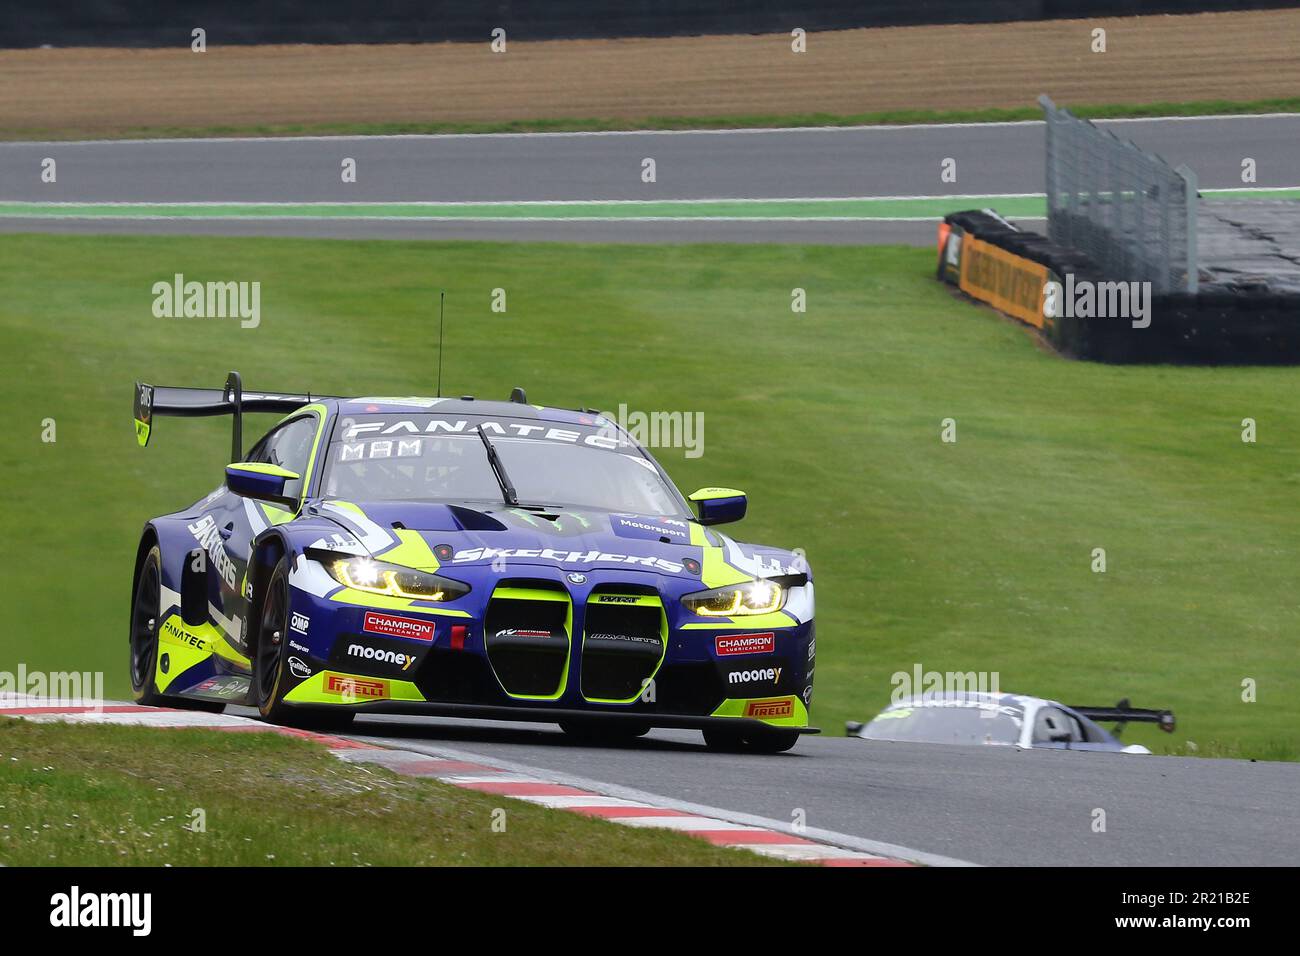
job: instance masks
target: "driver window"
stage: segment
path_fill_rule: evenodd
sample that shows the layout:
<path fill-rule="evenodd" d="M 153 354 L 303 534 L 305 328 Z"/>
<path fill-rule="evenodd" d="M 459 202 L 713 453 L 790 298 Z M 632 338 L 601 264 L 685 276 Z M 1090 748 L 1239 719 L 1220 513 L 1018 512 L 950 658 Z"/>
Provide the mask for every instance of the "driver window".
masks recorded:
<path fill-rule="evenodd" d="M 1042 707 L 1035 718 L 1034 743 L 1046 743 L 1057 741 L 1076 743 L 1081 742 L 1081 736 L 1077 723 L 1064 712 L 1054 707 Z"/>
<path fill-rule="evenodd" d="M 1094 743 L 1104 743 L 1107 739 L 1107 735 L 1095 724 L 1085 718 L 1076 720 L 1080 727 L 1083 742 Z"/>
<path fill-rule="evenodd" d="M 313 416 L 305 416 L 277 426 L 257 443 L 249 454 L 248 461 L 273 464 L 294 472 L 304 477 L 285 483 L 285 494 L 301 496 L 310 456 L 317 429 L 317 419 Z"/>

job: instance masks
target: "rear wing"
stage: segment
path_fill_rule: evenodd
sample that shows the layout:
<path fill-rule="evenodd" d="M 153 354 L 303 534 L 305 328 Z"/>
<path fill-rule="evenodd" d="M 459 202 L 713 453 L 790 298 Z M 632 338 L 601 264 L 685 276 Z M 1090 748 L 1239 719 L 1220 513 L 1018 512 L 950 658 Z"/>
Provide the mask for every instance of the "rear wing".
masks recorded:
<path fill-rule="evenodd" d="M 1095 722 L 1115 722 L 1114 734 L 1119 736 L 1127 722 L 1157 723 L 1162 731 L 1171 733 L 1175 730 L 1176 724 L 1173 712 L 1169 710 L 1162 710 L 1133 708 L 1129 706 L 1129 702 L 1126 697 L 1111 707 L 1098 707 L 1069 705 L 1073 710 Z"/>
<path fill-rule="evenodd" d="M 290 412 L 319 399 L 331 397 L 310 394 L 260 393 L 244 393 L 238 371 L 230 371 L 223 389 L 159 386 L 136 382 L 133 413 L 137 439 L 141 447 L 146 446 L 151 433 L 153 416 L 204 417 L 231 414 L 233 420 L 231 462 L 240 461 L 242 454 L 242 413 L 247 412 Z"/>

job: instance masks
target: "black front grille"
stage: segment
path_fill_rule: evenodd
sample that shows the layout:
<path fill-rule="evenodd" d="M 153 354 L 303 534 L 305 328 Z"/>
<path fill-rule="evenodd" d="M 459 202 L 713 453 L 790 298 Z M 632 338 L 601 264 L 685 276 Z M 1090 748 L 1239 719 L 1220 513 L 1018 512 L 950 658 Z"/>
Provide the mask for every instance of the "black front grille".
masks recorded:
<path fill-rule="evenodd" d="M 509 695 L 524 697 L 551 697 L 560 693 L 569 655 L 569 642 L 566 627 L 569 600 L 542 600 L 515 597 L 501 598 L 494 596 L 490 602 L 485 620 L 485 645 L 489 662 L 499 682 Z"/>
<path fill-rule="evenodd" d="M 662 611 L 659 605 L 589 603 L 586 609 L 582 656 L 582 695 L 589 700 L 629 701 L 640 695 L 648 680 L 653 677 L 664 655 L 664 645 L 661 627 Z"/>
<path fill-rule="evenodd" d="M 434 647 L 426 656 L 415 679 L 418 689 L 430 701 L 461 703 L 474 703 L 495 702 L 504 699 L 483 658 L 476 654 Z"/>
<path fill-rule="evenodd" d="M 720 680 L 716 666 L 710 662 L 679 664 L 665 664 L 655 677 L 656 701 L 655 708 L 659 713 L 701 715 L 711 715 L 728 696 L 725 684 Z"/>

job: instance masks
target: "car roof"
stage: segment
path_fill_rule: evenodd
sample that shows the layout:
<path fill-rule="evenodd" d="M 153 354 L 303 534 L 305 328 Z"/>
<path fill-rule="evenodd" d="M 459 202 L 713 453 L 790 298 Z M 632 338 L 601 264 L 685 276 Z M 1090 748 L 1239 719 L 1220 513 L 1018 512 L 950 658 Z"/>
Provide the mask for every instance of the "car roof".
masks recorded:
<path fill-rule="evenodd" d="M 538 420 L 577 425 L 596 426 L 611 424 L 611 420 L 595 409 L 569 409 L 505 401 L 480 400 L 469 396 L 446 398 L 414 396 L 359 396 L 361 397 L 332 399 L 323 404 L 336 406 L 341 414 L 431 414 L 441 416 L 476 416 Z"/>
<path fill-rule="evenodd" d="M 918 694 L 907 697 L 884 708 L 882 712 L 903 708 L 948 707 L 994 705 L 1021 713 L 1043 705 L 1064 706 L 1052 701 L 1034 696 L 973 691 L 944 691 Z"/>

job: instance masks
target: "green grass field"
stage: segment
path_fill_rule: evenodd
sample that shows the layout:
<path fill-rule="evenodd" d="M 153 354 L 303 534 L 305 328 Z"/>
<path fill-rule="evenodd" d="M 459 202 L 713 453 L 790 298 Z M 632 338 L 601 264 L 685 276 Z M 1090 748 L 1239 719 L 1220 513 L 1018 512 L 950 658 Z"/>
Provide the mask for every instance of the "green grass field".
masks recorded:
<path fill-rule="evenodd" d="M 1133 726 L 1125 737 L 1157 748 L 1296 760 L 1300 678 L 1296 661 L 1300 418 L 1297 369 L 1116 368 L 1061 360 L 1018 326 L 954 297 L 933 279 L 928 249 L 770 246 L 609 246 L 6 235 L 0 241 L 5 270 L 0 301 L 1 402 L 10 431 L 0 465 L 7 544 L 0 668 L 106 670 L 110 694 L 126 694 L 126 624 L 133 553 L 143 520 L 189 503 L 220 483 L 229 441 L 226 421 L 162 419 L 147 450 L 136 448 L 129 413 L 132 381 L 219 386 L 229 368 L 239 368 L 248 387 L 346 393 L 432 393 L 436 366 L 435 288 L 449 290 L 444 392 L 503 398 L 518 384 L 538 403 L 705 413 L 704 457 L 659 456 L 684 490 L 712 483 L 747 489 L 752 505 L 737 537 L 806 551 L 817 578 L 820 644 L 814 719 L 833 734 L 887 702 L 895 671 L 998 671 L 1001 688 L 1081 703 L 1173 707 L 1181 725 L 1173 737 Z M 242 330 L 234 320 L 154 319 L 150 285 L 179 271 L 188 278 L 262 281 L 262 326 Z M 792 288 L 807 289 L 807 314 L 791 313 Z M 1090 571 L 1092 549 L 1107 549 L 1107 573 Z M 490 311 L 492 289 L 506 289 L 508 313 Z M 1258 422 L 1258 443 L 1240 441 L 1244 417 Z M 41 443 L 42 419 L 57 420 L 57 443 Z M 940 442 L 942 419 L 956 419 L 957 443 Z M 1257 701 L 1242 701 L 1244 680 L 1257 682 Z"/>
<path fill-rule="evenodd" d="M 900 109 L 849 114 L 824 113 L 763 114 L 728 116 L 651 116 L 635 119 L 572 117 L 475 122 L 446 121 L 353 123 L 295 123 L 240 125 L 146 126 L 124 127 L 110 134 L 71 127 L 20 126 L 0 128 L 0 140 L 64 140 L 84 138 L 197 138 L 243 136 L 327 136 L 618 131 L 771 128 L 1005 122 L 1042 119 L 1042 110 L 1036 106 L 1021 107 L 937 110 L 933 109 Z M 1256 114 L 1300 111 L 1300 96 L 1242 101 L 1234 100 L 1117 103 L 1070 106 L 1076 116 L 1093 119 Z"/>
<path fill-rule="evenodd" d="M 12 866 L 237 866 L 498 865 L 661 866 L 766 865 L 774 861 L 669 831 L 632 828 L 430 781 L 399 776 L 380 767 L 344 764 L 315 744 L 271 734 L 43 724 L 0 718 L 0 863 Z"/>

